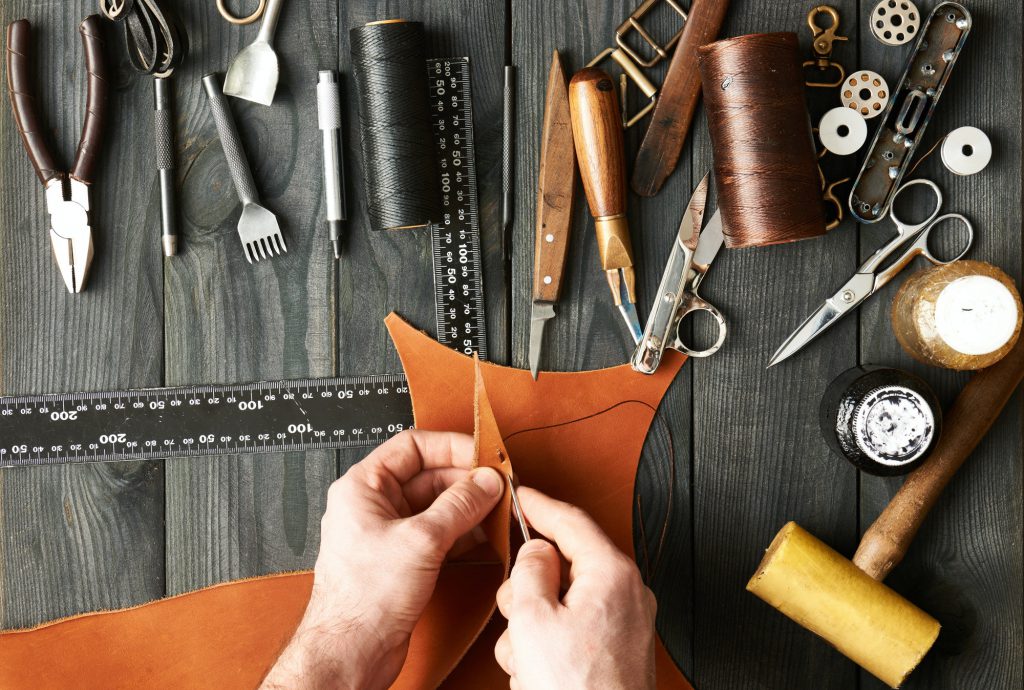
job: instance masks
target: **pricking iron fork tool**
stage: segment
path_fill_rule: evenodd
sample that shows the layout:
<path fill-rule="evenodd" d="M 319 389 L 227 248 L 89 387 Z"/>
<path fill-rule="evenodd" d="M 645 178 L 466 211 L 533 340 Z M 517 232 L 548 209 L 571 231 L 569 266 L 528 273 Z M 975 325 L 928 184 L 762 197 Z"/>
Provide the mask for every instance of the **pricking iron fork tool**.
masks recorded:
<path fill-rule="evenodd" d="M 697 290 L 724 241 L 720 211 L 716 211 L 705 229 L 701 230 L 708 188 L 709 172 L 697 186 L 685 210 L 644 332 L 631 360 L 632 369 L 641 373 L 654 374 L 667 348 L 671 348 L 693 357 L 707 357 L 718 351 L 725 340 L 727 328 L 724 318 L 718 309 L 698 296 Z M 679 333 L 682 322 L 687 316 L 699 311 L 706 312 L 716 321 L 718 330 L 716 342 L 706 350 L 696 350 L 685 344 Z"/>
<path fill-rule="evenodd" d="M 104 122 L 109 81 L 102 54 L 101 21 L 99 15 L 91 15 L 82 22 L 79 28 L 83 43 L 87 76 L 87 99 L 83 127 L 72 169 L 66 172 L 57 169 L 55 160 L 44 139 L 46 129 L 39 118 L 30 86 L 35 79 L 29 63 L 31 26 L 28 20 L 21 19 L 9 24 L 7 31 L 7 62 L 8 94 L 24 147 L 44 188 L 47 207 L 51 221 L 50 236 L 54 257 L 69 292 L 78 293 L 82 291 L 88 277 L 93 257 L 93 241 L 90 223 L 90 186 L 98 157 Z"/>

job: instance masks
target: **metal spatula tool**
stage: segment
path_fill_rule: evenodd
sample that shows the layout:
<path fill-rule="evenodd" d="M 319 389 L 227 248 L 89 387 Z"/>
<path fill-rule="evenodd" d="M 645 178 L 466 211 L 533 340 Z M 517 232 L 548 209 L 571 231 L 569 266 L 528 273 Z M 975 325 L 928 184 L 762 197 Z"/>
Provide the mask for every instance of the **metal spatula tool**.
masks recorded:
<path fill-rule="evenodd" d="M 252 174 L 226 99 L 222 91 L 218 75 L 214 73 L 204 77 L 202 81 L 210 102 L 212 112 L 231 175 L 239 198 L 244 206 L 238 222 L 238 232 L 249 263 L 286 252 L 287 248 L 276 216 L 260 204 Z"/>
<path fill-rule="evenodd" d="M 271 45 L 275 32 L 283 0 L 269 0 L 256 40 L 239 52 L 231 63 L 226 75 L 223 92 L 228 95 L 270 106 L 275 94 L 279 74 L 278 58 Z"/>

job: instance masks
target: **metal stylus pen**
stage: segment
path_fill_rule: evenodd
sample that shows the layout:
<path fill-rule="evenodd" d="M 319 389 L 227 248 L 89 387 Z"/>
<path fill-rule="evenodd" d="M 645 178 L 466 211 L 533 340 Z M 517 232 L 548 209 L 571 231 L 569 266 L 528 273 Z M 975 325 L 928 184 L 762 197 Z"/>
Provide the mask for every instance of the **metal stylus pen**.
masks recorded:
<path fill-rule="evenodd" d="M 171 81 L 170 76 L 154 78 L 154 116 L 156 147 L 156 157 L 160 194 L 160 200 L 163 254 L 169 258 L 177 253 L 178 243 L 174 191 L 175 177 Z"/>
<path fill-rule="evenodd" d="M 318 121 L 323 137 L 324 182 L 326 202 L 326 216 L 335 259 L 341 258 L 341 224 L 347 217 L 344 193 L 344 172 L 341 154 L 341 113 L 340 98 L 337 74 L 331 70 L 320 70 L 317 88 Z"/>

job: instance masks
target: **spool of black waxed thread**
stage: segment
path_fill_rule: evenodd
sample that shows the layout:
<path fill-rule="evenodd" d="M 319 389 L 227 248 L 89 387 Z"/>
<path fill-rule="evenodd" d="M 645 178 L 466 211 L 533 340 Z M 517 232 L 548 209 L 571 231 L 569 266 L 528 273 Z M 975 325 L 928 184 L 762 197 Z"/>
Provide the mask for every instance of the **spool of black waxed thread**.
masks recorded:
<path fill-rule="evenodd" d="M 941 430 L 942 411 L 935 393 L 922 379 L 902 370 L 874 365 L 866 365 L 849 369 L 838 376 L 828 387 L 821 400 L 819 420 L 823 437 L 831 450 L 865 472 L 881 476 L 890 476 L 908 473 L 924 461 L 935 446 Z"/>
<path fill-rule="evenodd" d="M 404 229 L 421 228 L 441 221 L 439 180 L 432 123 L 430 115 L 424 29 L 422 23 L 402 20 L 383 20 L 350 30 L 351 55 L 357 93 L 365 195 L 371 226 L 375 229 Z"/>

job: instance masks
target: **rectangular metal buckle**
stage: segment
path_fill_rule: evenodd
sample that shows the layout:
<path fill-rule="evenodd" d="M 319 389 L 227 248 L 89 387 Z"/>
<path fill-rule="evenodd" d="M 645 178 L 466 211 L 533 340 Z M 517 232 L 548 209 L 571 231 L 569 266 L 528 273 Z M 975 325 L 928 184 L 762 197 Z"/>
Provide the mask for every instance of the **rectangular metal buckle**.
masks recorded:
<path fill-rule="evenodd" d="M 587 64 L 587 67 L 593 67 L 598 65 L 610 58 L 622 68 L 624 77 L 629 77 L 650 101 L 634 114 L 630 116 L 623 106 L 622 113 L 623 127 L 628 128 L 635 124 L 653 109 L 656 102 L 657 88 L 643 73 L 636 63 L 620 48 L 607 48 Z M 625 90 L 620 94 L 625 105 Z"/>
<path fill-rule="evenodd" d="M 615 31 L 617 45 L 639 66 L 646 69 L 651 67 L 667 57 L 681 35 L 687 19 L 687 12 L 678 5 L 675 0 L 644 0 L 622 24 Z M 640 20 L 654 8 L 660 2 L 665 2 L 682 17 L 682 24 L 677 32 L 668 40 L 664 46 L 659 45 L 641 25 Z M 654 50 L 654 55 L 649 59 L 645 59 L 626 42 L 626 37 L 631 31 L 635 31 Z"/>

